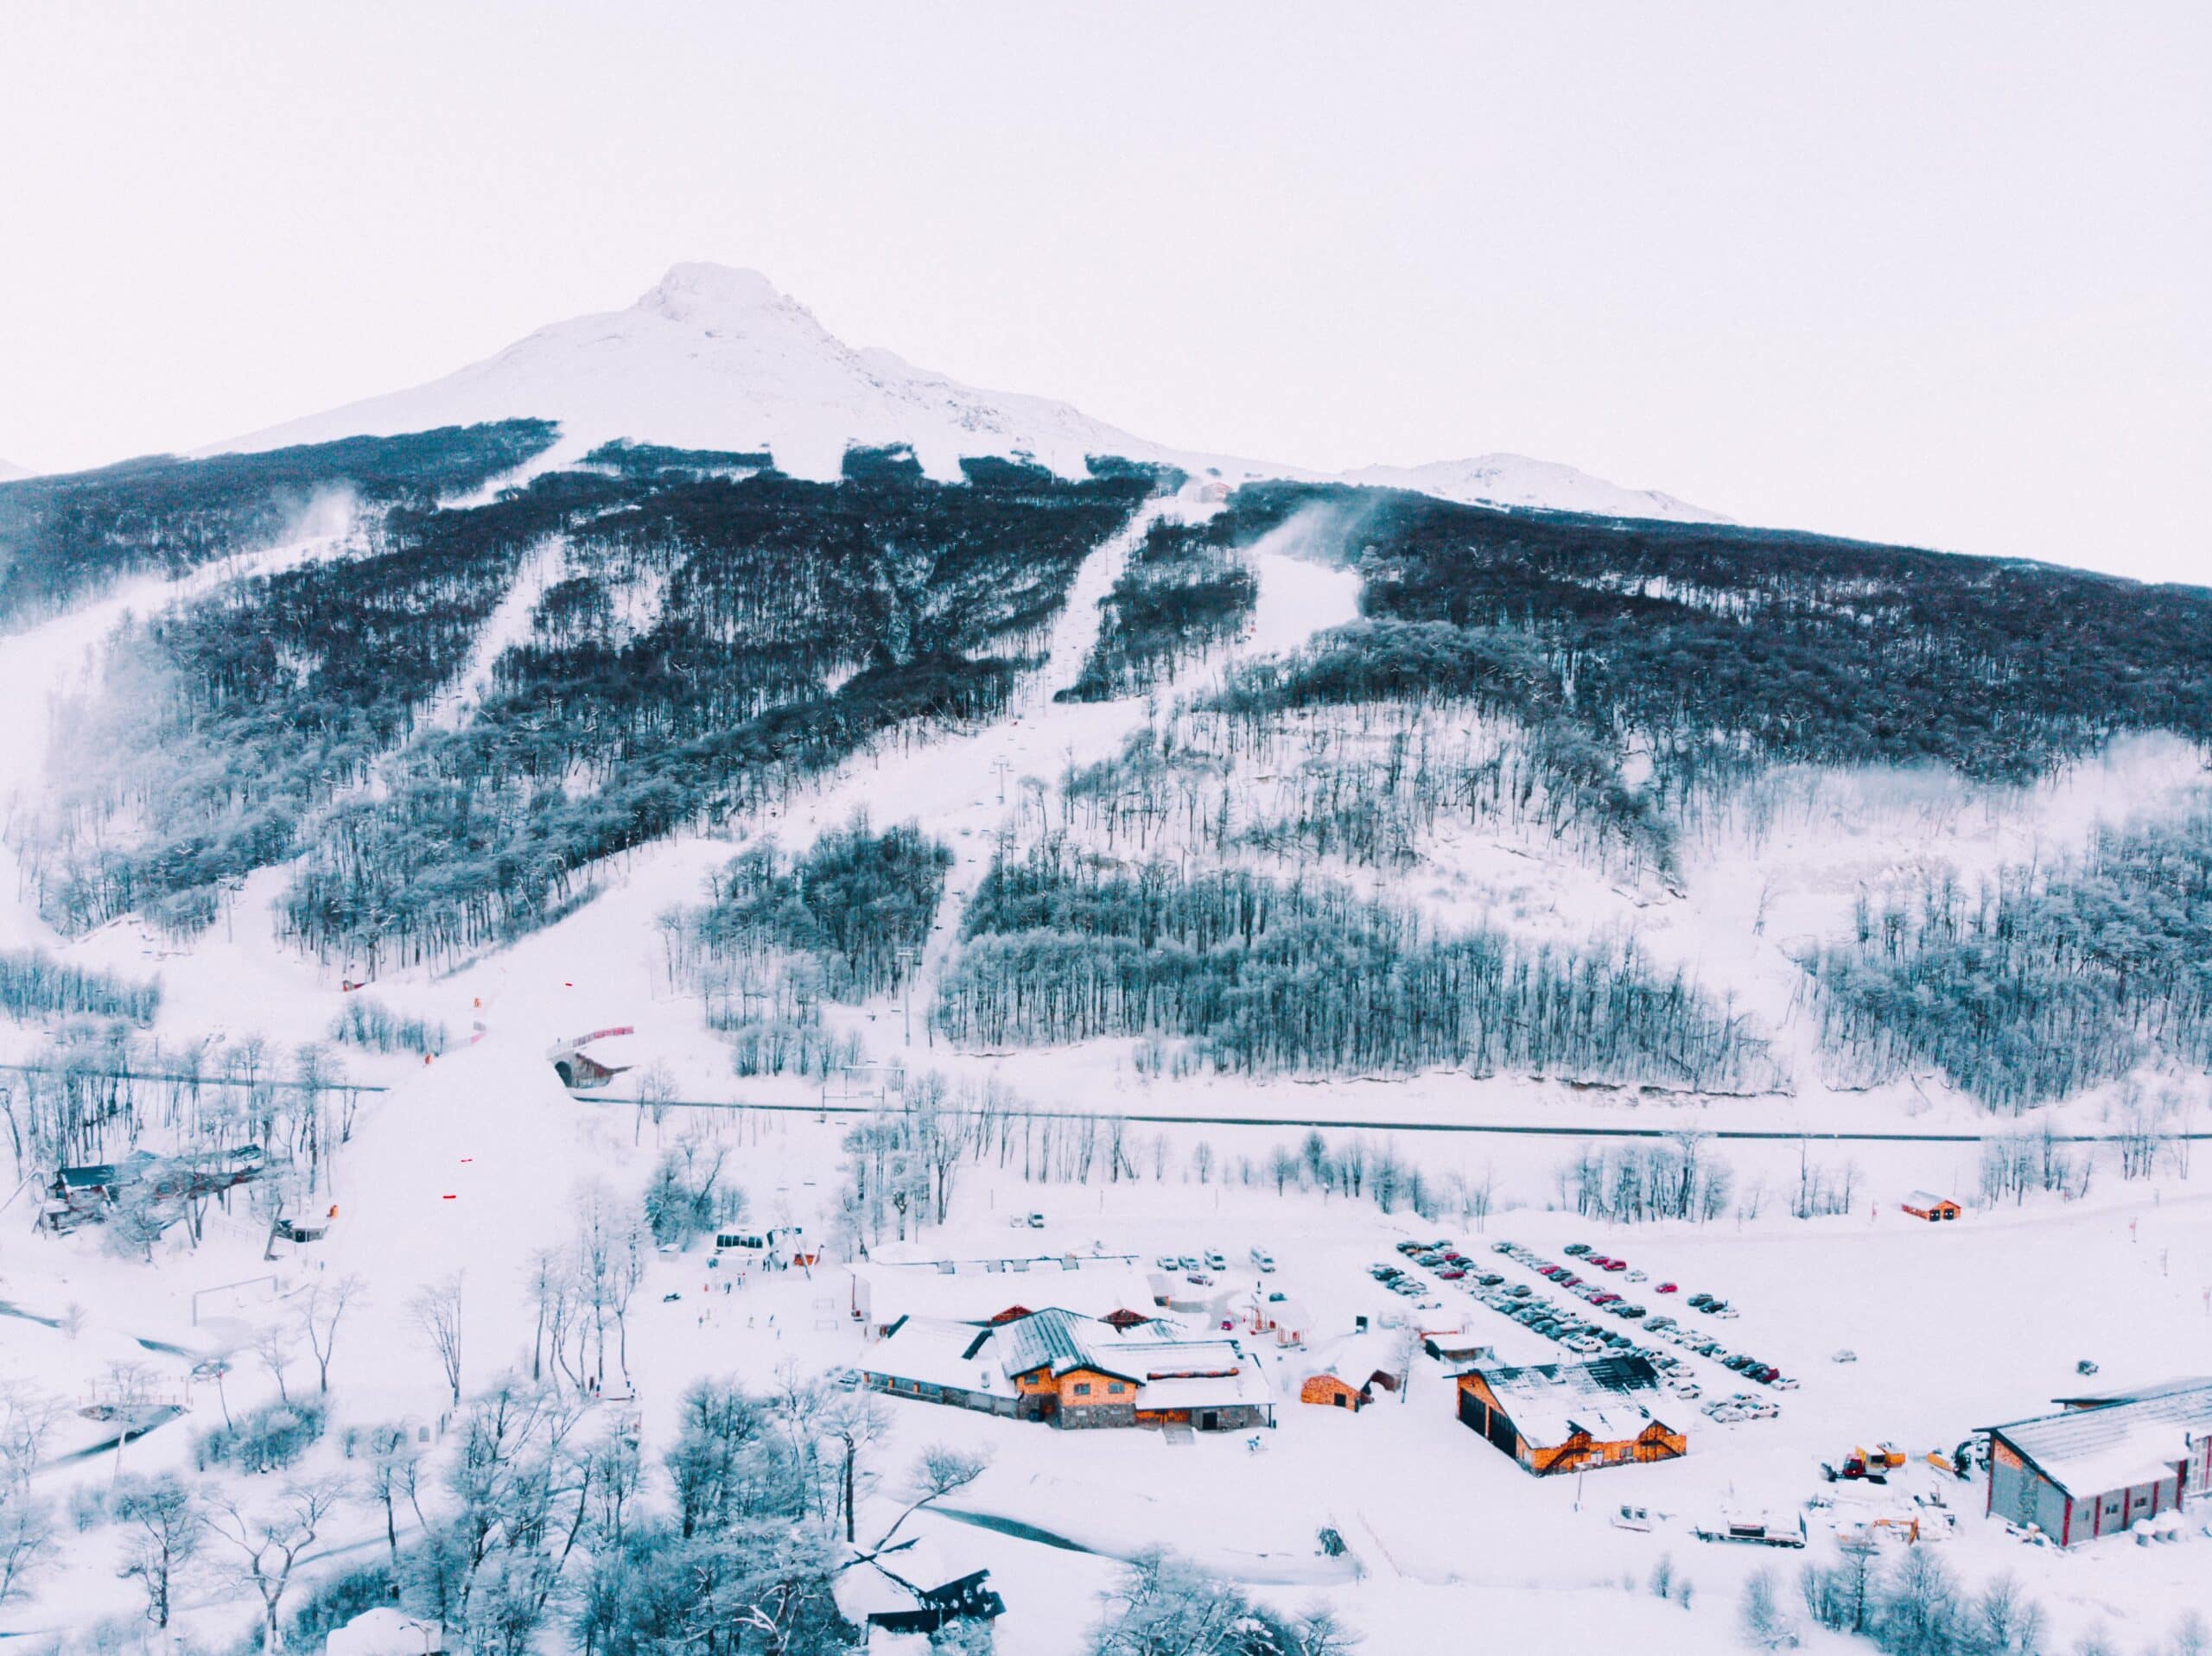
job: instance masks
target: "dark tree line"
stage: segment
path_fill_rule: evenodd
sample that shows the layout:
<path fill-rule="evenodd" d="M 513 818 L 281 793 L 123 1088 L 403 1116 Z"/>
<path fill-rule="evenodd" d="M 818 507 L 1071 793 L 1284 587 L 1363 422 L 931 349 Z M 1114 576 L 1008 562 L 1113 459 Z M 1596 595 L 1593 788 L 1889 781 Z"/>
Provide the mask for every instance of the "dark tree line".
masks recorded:
<path fill-rule="evenodd" d="M 385 438 L 359 436 L 329 443 L 193 460 L 152 456 L 88 472 L 0 484 L 0 631 L 58 609 L 124 574 L 153 570 L 175 577 L 208 562 L 275 543 L 319 495 L 343 489 L 365 506 L 429 505 L 442 497 L 472 491 L 546 448 L 556 433 L 550 422 L 524 420 Z"/>
<path fill-rule="evenodd" d="M 1161 521 L 1154 522 L 1103 604 L 1098 638 L 1076 682 L 1058 694 L 1058 700 L 1081 701 L 1109 700 L 1142 693 L 1169 678 L 1179 666 L 1244 630 L 1257 598 L 1257 580 L 1248 565 L 1219 541 L 1211 525 Z"/>
<path fill-rule="evenodd" d="M 1568 712 L 1603 740 L 1634 736 L 1649 746 L 1662 785 L 1677 787 L 1764 763 L 1942 763 L 1977 779 L 2028 780 L 2125 731 L 2161 728 L 2212 741 L 2212 590 L 2143 583 L 2042 565 L 1963 557 L 1771 530 L 1490 510 L 1393 492 L 1275 483 L 1243 489 L 1230 504 L 1240 543 L 1315 505 L 1343 514 L 1348 548 L 1364 577 L 1361 607 L 1369 619 L 1438 622 L 1476 633 L 1485 655 L 1531 645 Z"/>
<path fill-rule="evenodd" d="M 2081 857 L 2006 870 L 1970 888 L 1947 874 L 1880 900 L 1861 898 L 1851 937 L 1819 947 L 1806 958 L 1827 1044 L 1847 1075 L 1870 1082 L 1890 1079 L 1919 1063 L 1931 1065 L 1989 1107 L 2015 1112 L 2122 1075 L 2154 1052 L 2200 1069 L 2212 1067 L 2212 817 L 2199 812 L 2177 822 L 2105 830 Z"/>
<path fill-rule="evenodd" d="M 409 736 L 430 699 L 458 673 L 532 544 L 619 499 L 615 484 L 563 473 L 473 511 L 396 509 L 383 518 L 363 555 L 320 562 L 227 585 L 203 599 L 158 614 L 117 641 L 99 701 L 73 713 L 62 744 L 86 756 L 65 772 L 45 815 L 16 833 L 46 917 L 64 931 L 85 930 L 132 910 L 178 934 L 195 933 L 219 917 L 223 885 L 296 853 L 313 816 L 343 790 L 366 783 L 381 758 Z M 112 819 L 125 811 L 141 821 L 136 832 L 118 831 Z"/>
<path fill-rule="evenodd" d="M 567 574 L 528 639 L 499 657 L 490 692 L 461 728 L 421 740 L 402 757 L 380 796 L 349 801 L 319 827 L 283 910 L 293 934 L 315 951 L 368 961 L 446 957 L 541 924 L 589 895 L 592 866 L 682 828 L 707 826 L 779 796 L 791 783 L 889 733 L 990 715 L 1002 707 L 1088 551 L 1120 525 L 1151 487 L 1150 479 L 1065 484 L 1025 470 L 1010 480 L 943 485 L 865 466 L 842 485 L 807 484 L 770 474 L 663 487 L 568 536 Z M 574 624 L 587 606 L 575 582 L 605 589 L 607 614 L 646 585 L 652 610 L 624 636 Z"/>
<path fill-rule="evenodd" d="M 1074 483 L 1024 466 L 985 467 L 963 485 L 931 484 L 896 460 L 857 462 L 847 483 L 827 485 L 683 461 L 754 458 L 602 449 L 586 469 L 544 475 L 480 508 L 386 511 L 361 555 L 326 560 L 227 588 L 146 623 L 112 655 L 108 684 L 67 733 L 102 758 L 17 839 L 47 913 L 64 929 L 82 930 L 133 910 L 182 935 L 219 919 L 228 891 L 255 867 L 299 859 L 280 917 L 302 947 L 374 970 L 381 961 L 447 958 L 546 922 L 590 896 L 594 866 L 678 829 L 715 823 L 887 734 L 988 715 L 1004 706 L 1086 553 L 1120 525 L 1158 481 L 1142 469 Z M 496 609 L 550 556 L 559 570 L 533 601 L 527 633 L 497 656 L 481 701 L 434 725 L 423 714 L 455 685 Z"/>
<path fill-rule="evenodd" d="M 671 917 L 690 957 L 713 968 L 777 952 L 811 957 L 826 993 L 838 999 L 858 1000 L 896 988 L 926 942 L 953 853 L 912 822 L 874 833 L 864 814 L 843 828 L 825 833 L 804 853 L 793 859 L 770 843 L 740 854 L 714 878 L 707 906 Z"/>
<path fill-rule="evenodd" d="M 150 1025 L 158 1012 L 162 993 L 158 979 L 137 982 L 105 971 L 69 965 L 41 949 L 0 950 L 0 1013 L 21 1022 L 55 1016 L 91 1016 L 118 1019 L 142 1025 Z"/>
<path fill-rule="evenodd" d="M 966 911 L 964 949 L 941 986 L 934 1018 L 952 1039 L 986 1046 L 1154 1034 L 1184 1037 L 1214 1067 L 1250 1073 L 1394 1071 L 1437 1065 L 1726 1092 L 1758 1091 L 1776 1084 L 1776 1069 L 1762 1043 L 1680 974 L 1654 974 L 1630 942 L 1598 943 L 1576 950 L 1525 947 L 1500 932 L 1436 935 L 1412 912 L 1321 881 L 1281 882 L 1238 870 L 1187 872 L 1161 861 L 1122 871 L 1053 840 L 995 860 Z"/>

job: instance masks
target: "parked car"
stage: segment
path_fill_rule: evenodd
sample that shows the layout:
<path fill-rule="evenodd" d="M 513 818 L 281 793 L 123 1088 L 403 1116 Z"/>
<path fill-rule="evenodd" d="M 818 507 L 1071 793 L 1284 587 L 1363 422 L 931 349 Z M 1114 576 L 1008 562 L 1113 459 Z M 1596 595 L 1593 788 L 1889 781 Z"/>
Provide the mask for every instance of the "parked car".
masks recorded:
<path fill-rule="evenodd" d="M 1219 1248 L 1210 1248 L 1205 1251 L 1204 1257 L 1206 1268 L 1215 1271 L 1222 1271 L 1227 1268 L 1228 1261 L 1226 1254 Z"/>
<path fill-rule="evenodd" d="M 1175 1256 L 1160 1256 L 1155 1260 L 1156 1267 L 1164 1272 L 1173 1272 L 1182 1269 L 1179 1258 Z"/>
<path fill-rule="evenodd" d="M 1678 1285 L 1672 1282 L 1663 1282 L 1656 1285 L 1654 1291 L 1656 1294 L 1668 1295 L 1676 1294 L 1679 1291 Z"/>
<path fill-rule="evenodd" d="M 1701 1292 L 1689 1296 L 1688 1304 L 1700 1310 L 1707 1309 L 1714 1301 L 1714 1297 L 1708 1293 Z"/>
<path fill-rule="evenodd" d="M 1274 1272 L 1276 1269 L 1276 1262 L 1271 1253 L 1265 1248 L 1255 1246 L 1250 1251 L 1251 1262 L 1262 1272 Z"/>
<path fill-rule="evenodd" d="M 1580 1242 L 1574 1242 L 1567 1245 L 1562 1251 L 1567 1256 L 1579 1258 L 1587 1256 L 1592 1251 L 1590 1245 Z"/>
<path fill-rule="evenodd" d="M 1203 1262 L 1198 1257 L 1187 1255 L 1179 1257 L 1177 1262 L 1177 1268 L 1186 1272 L 1198 1270 L 1203 1268 Z"/>
<path fill-rule="evenodd" d="M 1615 1314 L 1630 1320 L 1641 1319 L 1646 1316 L 1646 1308 L 1637 1304 L 1626 1304 L 1615 1308 Z"/>
<path fill-rule="evenodd" d="M 1501 1274 L 1493 1272 L 1484 1272 L 1478 1275 L 1475 1279 L 1484 1287 L 1495 1287 L 1503 1283 L 1504 1279 Z"/>
<path fill-rule="evenodd" d="M 1456 1266 L 1447 1266 L 1438 1271 L 1437 1274 L 1440 1279 L 1448 1281 L 1458 1281 L 1464 1278 L 1467 1273 Z"/>
<path fill-rule="evenodd" d="M 1603 1268 L 1609 1272 L 1624 1272 L 1629 1268 L 1625 1261 L 1616 1259 L 1609 1259 L 1603 1262 Z"/>
<path fill-rule="evenodd" d="M 1662 1332 L 1672 1330 L 1677 1326 L 1675 1320 L 1669 1316 L 1661 1315 L 1651 1317 L 1646 1325 L 1648 1329 L 1654 1332 Z"/>
<path fill-rule="evenodd" d="M 1858 1360 L 1858 1355 L 1854 1348 L 1840 1348 L 1832 1354 L 1832 1361 L 1839 1364 L 1855 1363 Z"/>
<path fill-rule="evenodd" d="M 1516 1245 L 1509 1241 L 1501 1240 L 1491 1244 L 1491 1252 L 1510 1255 L 1515 1252 Z"/>
<path fill-rule="evenodd" d="M 1526 1284 L 1514 1284 L 1506 1290 L 1507 1293 L 1517 1299 L 1525 1298 L 1532 1295 L 1534 1291 Z"/>
<path fill-rule="evenodd" d="M 1719 1320 L 1734 1320 L 1740 1315 L 1734 1308 L 1725 1302 L 1719 1302 L 1709 1308 L 1709 1313 Z"/>
<path fill-rule="evenodd" d="M 1402 1240 L 1395 1245 L 1395 1250 L 1402 1254 L 1410 1256 L 1422 1251 L 1422 1245 L 1414 1240 Z"/>

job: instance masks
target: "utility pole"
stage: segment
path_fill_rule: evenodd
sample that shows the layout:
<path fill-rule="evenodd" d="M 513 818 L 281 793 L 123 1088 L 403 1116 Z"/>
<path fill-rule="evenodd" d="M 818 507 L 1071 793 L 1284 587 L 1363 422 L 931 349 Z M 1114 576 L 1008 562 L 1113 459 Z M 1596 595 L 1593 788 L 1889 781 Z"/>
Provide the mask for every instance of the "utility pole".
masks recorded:
<path fill-rule="evenodd" d="M 1011 761 L 1002 756 L 993 760 L 991 767 L 997 777 L 998 791 L 997 802 L 1002 806 L 1006 802 L 1006 780 L 1012 769 Z"/>

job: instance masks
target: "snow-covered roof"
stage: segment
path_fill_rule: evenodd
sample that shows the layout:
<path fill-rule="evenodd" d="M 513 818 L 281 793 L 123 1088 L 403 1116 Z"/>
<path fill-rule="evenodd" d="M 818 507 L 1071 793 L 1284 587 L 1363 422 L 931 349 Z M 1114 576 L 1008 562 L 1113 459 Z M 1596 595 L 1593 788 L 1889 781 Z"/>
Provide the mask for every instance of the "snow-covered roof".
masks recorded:
<path fill-rule="evenodd" d="M 1146 1323 L 1125 1331 L 1058 1307 L 1049 1307 L 997 1326 L 912 1317 L 896 1325 L 862 1361 L 865 1372 L 885 1377 L 1002 1397 L 1015 1395 L 1014 1377 L 1046 1371 L 1057 1377 L 1084 1369 L 1105 1374 L 1137 1384 L 1140 1406 L 1182 1407 L 1186 1404 L 1154 1402 L 1160 1396 L 1204 1392 L 1205 1405 L 1265 1399 L 1265 1383 L 1236 1342 L 1227 1339 L 1185 1340 L 1161 1324 Z"/>
<path fill-rule="evenodd" d="M 1541 1447 L 1556 1447 L 1582 1431 L 1599 1443 L 1634 1440 L 1658 1419 L 1644 1400 L 1656 1401 L 1660 1395 L 1656 1374 L 1646 1359 L 1613 1356 L 1583 1363 L 1541 1365 L 1514 1367 L 1480 1366 L 1468 1371 L 1481 1377 L 1525 1441 Z"/>
<path fill-rule="evenodd" d="M 867 1323 L 881 1327 L 909 1316 L 983 1322 L 1017 1307 L 1033 1310 L 1049 1304 L 1094 1317 L 1125 1309 L 1150 1316 L 1155 1312 L 1155 1291 L 1147 1278 L 1120 1259 L 1083 1262 L 1078 1256 L 1070 1260 L 1033 1260 L 1020 1271 L 988 1271 L 976 1265 L 947 1272 L 933 1265 L 857 1264 L 852 1266 L 855 1305 Z"/>
<path fill-rule="evenodd" d="M 1943 1205 L 1958 1205 L 1950 1199 L 1923 1190 L 1916 1190 L 1909 1193 L 1904 1199 L 1904 1205 L 1914 1209 L 1930 1209 Z"/>
<path fill-rule="evenodd" d="M 2212 1381 L 2198 1380 L 2147 1388 L 2129 1400 L 2070 1410 L 1991 1428 L 2069 1494 L 2087 1497 L 2172 1478 L 2177 1465 L 2189 1456 L 2190 1442 L 2212 1434 Z"/>
<path fill-rule="evenodd" d="M 387 1606 L 369 1608 L 326 1635 L 325 1656 L 419 1656 L 441 1646 L 434 1626 Z"/>
<path fill-rule="evenodd" d="M 1331 1374 L 1357 1388 L 1376 1373 L 1395 1375 L 1402 1367 L 1397 1343 L 1390 1337 L 1371 1332 L 1347 1334 L 1314 1348 L 1306 1378 Z"/>
<path fill-rule="evenodd" d="M 882 1341 L 869 1349 L 860 1363 L 864 1372 L 907 1380 L 1004 1396 L 1014 1396 L 1014 1390 L 989 1349 L 996 1329 L 969 1323 L 914 1317 L 901 1320 Z"/>

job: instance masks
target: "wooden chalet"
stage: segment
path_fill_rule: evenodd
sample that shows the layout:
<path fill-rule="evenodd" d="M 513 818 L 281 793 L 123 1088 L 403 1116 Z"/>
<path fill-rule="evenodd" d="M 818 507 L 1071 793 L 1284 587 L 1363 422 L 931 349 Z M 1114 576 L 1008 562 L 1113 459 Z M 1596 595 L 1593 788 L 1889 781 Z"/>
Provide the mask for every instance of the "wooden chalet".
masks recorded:
<path fill-rule="evenodd" d="M 1231 1339 L 1185 1339 L 1162 1324 L 1150 1321 L 1126 1330 L 1054 1306 L 1001 1320 L 976 1323 L 908 1317 L 870 1348 L 860 1366 L 867 1385 L 889 1395 L 941 1403 L 1071 1429 L 1186 1425 L 1200 1431 L 1235 1431 L 1272 1424 L 1272 1396 L 1258 1367 Z"/>
<path fill-rule="evenodd" d="M 1521 1367 L 1479 1366 L 1457 1377 L 1459 1418 L 1533 1474 L 1545 1475 L 1603 1466 L 1648 1462 L 1678 1457 L 1687 1451 L 1686 1436 L 1655 1412 L 1667 1399 L 1652 1365 L 1640 1357 L 1610 1357 L 1581 1363 Z"/>
<path fill-rule="evenodd" d="M 1957 1202 L 1926 1191 L 1916 1190 L 1909 1194 L 1900 1204 L 1902 1211 L 1908 1215 L 1929 1222 L 1955 1221 L 1961 1217 L 1962 1209 Z"/>

